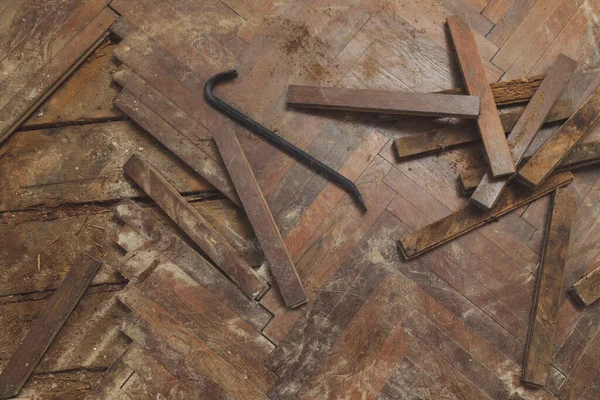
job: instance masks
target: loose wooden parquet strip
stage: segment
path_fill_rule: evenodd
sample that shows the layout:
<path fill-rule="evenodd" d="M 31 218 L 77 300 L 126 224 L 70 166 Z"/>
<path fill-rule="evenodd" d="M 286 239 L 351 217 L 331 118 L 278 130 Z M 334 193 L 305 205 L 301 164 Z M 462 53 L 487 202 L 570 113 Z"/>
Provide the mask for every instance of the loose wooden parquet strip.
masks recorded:
<path fill-rule="evenodd" d="M 553 196 L 552 204 L 545 235 L 544 249 L 541 260 L 533 309 L 525 356 L 522 381 L 528 384 L 536 386 L 545 386 L 552 355 L 552 346 L 560 300 L 570 234 L 571 221 L 575 210 L 575 200 L 565 189 L 558 189 Z"/>
<path fill-rule="evenodd" d="M 589 306 L 600 298 L 600 266 L 575 283 L 569 290 L 575 299 L 583 306 Z"/>
<path fill-rule="evenodd" d="M 171 126 L 142 102 L 138 100 L 127 91 L 122 91 L 115 101 L 115 105 L 149 133 L 170 151 L 211 184 L 233 202 L 240 205 L 238 196 L 229 177 L 220 162 L 214 159 L 203 149 Z"/>
<path fill-rule="evenodd" d="M 454 117 L 476 119 L 479 115 L 479 99 L 473 96 L 446 94 L 428 94 L 408 92 L 384 91 L 365 89 L 356 89 L 290 85 L 287 90 L 287 104 L 299 107 L 377 113 L 393 113 L 437 117 Z"/>
<path fill-rule="evenodd" d="M 0 112 L 0 143 L 6 140 L 11 133 L 53 92 L 56 87 L 68 77 L 106 37 L 106 32 L 110 26 L 117 18 L 116 14 L 106 7 L 74 38 L 49 62 L 35 74 L 21 90 L 13 96 L 7 104 L 3 106 Z"/>
<path fill-rule="evenodd" d="M 407 135 L 395 140 L 394 144 L 400 158 L 405 158 L 439 152 L 463 144 L 479 141 L 480 137 L 475 126 L 464 120 L 463 124 Z M 600 74 L 597 69 L 590 71 L 580 71 L 575 74 L 550 112 L 545 122 L 549 123 L 564 120 L 570 117 L 577 109 L 600 85 Z M 504 131 L 509 132 L 513 129 L 526 106 L 512 106 L 507 108 L 499 108 L 500 117 Z M 531 147 L 536 147 L 537 135 Z"/>
<path fill-rule="evenodd" d="M 533 189 L 540 185 L 552 172 L 561 162 L 579 141 L 587 131 L 593 127 L 600 117 L 600 88 L 561 126 L 561 127 L 532 157 L 528 162 L 519 169 L 518 175 L 518 179 Z"/>
<path fill-rule="evenodd" d="M 139 185 L 186 234 L 191 239 L 201 248 L 242 291 L 251 299 L 261 296 L 268 288 L 268 284 L 235 251 L 231 245 L 172 187 L 168 181 L 162 177 L 158 171 L 134 154 L 123 167 L 125 173 Z"/>
<path fill-rule="evenodd" d="M 522 187 L 514 186 L 505 191 L 494 208 L 489 211 L 484 211 L 473 205 L 468 206 L 451 215 L 428 226 L 402 239 L 398 244 L 401 251 L 405 258 L 411 259 L 474 229 L 492 221 L 509 212 L 525 205 L 559 187 L 566 185 L 572 181 L 573 175 L 567 172 L 553 175 L 533 193 Z"/>
<path fill-rule="evenodd" d="M 530 101 L 508 137 L 507 141 L 512 154 L 514 164 L 518 166 L 536 134 L 544 122 L 552 107 L 566 86 L 576 67 L 576 62 L 567 56 L 560 55 L 548 72 L 544 80 Z M 511 178 L 494 178 L 488 170 L 470 198 L 471 202 L 486 210 L 492 209 L 508 182 Z"/>
<path fill-rule="evenodd" d="M 128 200 L 124 200 L 114 208 L 115 215 L 132 228 L 142 237 L 141 243 L 150 243 L 155 250 L 162 253 L 175 263 L 190 276 L 201 284 L 217 298 L 257 330 L 261 331 L 272 316 L 257 303 L 249 300 L 238 288 L 203 257 L 198 254 L 181 238 L 133 202 Z"/>
<path fill-rule="evenodd" d="M 494 177 L 499 177 L 515 173 L 515 168 L 500 119 L 498 115 L 497 110 L 492 93 L 489 87 L 479 55 L 469 24 L 458 17 L 448 17 L 448 24 L 463 76 L 468 94 L 480 97 L 481 105 L 480 114 L 476 121 L 486 150 L 491 172 Z"/>
<path fill-rule="evenodd" d="M 25 383 L 79 301 L 101 265 L 101 262 L 84 254 L 79 257 L 49 301 L 46 308 L 37 319 L 21 344 L 5 366 L 0 376 L 0 399 L 16 396 Z"/>

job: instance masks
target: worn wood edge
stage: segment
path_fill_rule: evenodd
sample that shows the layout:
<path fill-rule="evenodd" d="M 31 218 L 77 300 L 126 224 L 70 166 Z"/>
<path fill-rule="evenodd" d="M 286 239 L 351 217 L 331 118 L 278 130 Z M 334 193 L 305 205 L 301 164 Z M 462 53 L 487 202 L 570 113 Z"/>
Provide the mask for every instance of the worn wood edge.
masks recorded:
<path fill-rule="evenodd" d="M 571 224 L 576 207 L 575 198 L 565 190 L 557 187 L 553 192 L 553 194 L 545 226 L 545 235 L 541 253 L 540 265 L 538 269 L 538 276 L 536 280 L 536 286 L 530 319 L 528 333 L 525 348 L 523 366 L 521 373 L 521 382 L 529 386 L 541 388 L 545 387 L 548 376 L 550 370 L 553 353 L 553 349 L 548 349 L 549 355 L 546 372 L 543 382 L 534 380 L 529 375 L 536 374 L 531 372 L 531 366 L 529 358 L 532 337 L 537 333 L 534 331 L 536 318 L 538 313 L 538 307 L 542 282 L 541 275 L 543 271 L 549 244 L 551 240 L 556 239 L 550 235 L 559 233 L 564 245 L 565 258 L 560 268 L 561 280 L 556 293 L 553 294 L 560 298 L 562 294 L 562 289 L 570 236 Z M 559 232 L 552 232 L 555 214 L 559 207 L 567 218 L 557 222 L 567 223 L 568 231 L 561 225 Z M 553 341 L 556 325 L 556 314 L 553 321 L 552 336 L 551 344 Z M 556 311 L 558 314 L 558 307 Z"/>
<path fill-rule="evenodd" d="M 18 119 L 14 121 L 10 127 L 0 137 L 0 144 L 2 144 L 44 101 L 89 57 L 103 42 L 110 34 L 106 31 L 102 36 L 95 41 L 66 71 L 43 93 L 24 111 Z M 57 56 L 60 56 L 60 52 Z"/>
<path fill-rule="evenodd" d="M 23 386 L 41 359 L 68 318 L 71 313 L 79 302 L 96 273 L 102 263 L 86 253 L 82 253 L 76 261 L 50 299 L 46 307 L 36 321 L 15 352 L 11 357 L 0 374 L 0 399 L 16 396 Z M 40 353 L 35 355 L 35 359 L 31 362 L 25 365 L 25 369 L 20 372 L 24 375 L 21 375 L 16 382 L 5 381 L 12 378 L 8 376 L 16 366 L 24 361 L 14 358 L 20 354 L 23 349 L 31 345 L 32 335 L 35 335 L 41 321 L 48 317 L 48 313 L 52 312 L 58 305 L 57 302 L 63 301 L 64 291 L 69 290 L 68 284 L 80 284 L 72 294 L 71 298 L 65 299 L 72 302 L 67 304 L 67 309 L 64 310 L 64 314 L 55 316 L 56 326 L 48 328 L 48 334 L 46 343 L 40 348 Z M 82 276 L 78 281 L 69 282 L 76 277 L 78 272 L 82 272 Z M 85 263 L 86 270 L 78 270 L 79 263 Z"/>
<path fill-rule="evenodd" d="M 568 289 L 570 293 L 580 306 L 585 307 L 589 307 L 600 298 L 600 266 L 585 276 L 575 283 L 574 283 L 572 287 Z M 598 282 L 592 282 L 599 285 L 597 289 L 597 295 L 595 298 L 589 299 L 581 294 L 581 288 L 584 287 L 584 288 L 589 284 L 587 283 L 594 279 Z"/>
<path fill-rule="evenodd" d="M 420 232 L 445 219 L 453 217 L 454 213 L 407 236 L 397 242 L 399 250 L 405 260 L 411 260 L 452 240 L 500 217 L 551 192 L 556 189 L 564 186 L 570 183 L 573 179 L 573 175 L 569 172 L 555 174 L 557 182 L 551 185 L 543 186 L 543 185 L 529 196 L 517 202 L 510 207 L 499 211 L 497 213 L 483 219 L 477 223 L 471 226 L 466 228 L 462 231 L 454 236 L 445 238 L 441 240 L 415 252 L 409 252 L 405 247 L 403 243 L 407 237 L 418 234 Z M 492 208 L 491 212 L 495 211 Z M 479 210 L 479 208 L 473 205 L 475 207 Z"/>

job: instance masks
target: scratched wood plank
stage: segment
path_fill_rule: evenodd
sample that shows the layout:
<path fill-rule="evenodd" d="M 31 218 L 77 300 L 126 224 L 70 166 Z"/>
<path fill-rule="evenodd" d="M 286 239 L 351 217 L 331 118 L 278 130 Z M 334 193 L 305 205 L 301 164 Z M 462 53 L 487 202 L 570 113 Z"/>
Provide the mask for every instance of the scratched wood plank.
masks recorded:
<path fill-rule="evenodd" d="M 484 144 L 490 166 L 491 172 L 494 177 L 499 177 L 515 173 L 515 168 L 500 119 L 497 110 L 492 93 L 488 84 L 482 64 L 468 22 L 456 17 L 449 17 L 447 21 L 456 51 L 468 94 L 480 97 L 481 105 L 480 115 L 476 121 Z"/>
<path fill-rule="evenodd" d="M 333 88 L 311 86 L 289 85 L 287 91 L 287 104 L 299 107 L 377 113 L 393 113 L 437 117 L 455 117 L 473 119 L 479 117 L 479 99 L 473 96 L 445 94 L 427 94 L 410 92 L 384 91 L 365 89 Z"/>
<path fill-rule="evenodd" d="M 268 284 L 252 268 L 245 260 L 240 257 L 229 243 L 186 201 L 155 168 L 134 154 L 123 167 L 126 174 L 138 184 L 163 210 L 221 269 L 249 298 L 253 299 L 263 294 L 268 289 Z"/>
<path fill-rule="evenodd" d="M 52 60 L 36 73 L 28 83 L 22 87 L 18 93 L 10 99 L 9 103 L 5 105 L 0 113 L 0 141 L 4 141 L 55 89 L 71 74 L 104 39 L 111 24 L 117 19 L 117 14 L 106 8 L 95 17 L 93 21 L 89 24 L 55 56 Z"/>
<path fill-rule="evenodd" d="M 486 36 L 486 38 L 501 48 L 506 41 L 527 15 L 528 12 L 536 2 L 535 0 L 492 0 L 483 13 L 484 17 L 485 16 L 493 20 L 496 24 Z"/>
<path fill-rule="evenodd" d="M 16 396 L 58 333 L 84 293 L 100 266 L 101 262 L 87 255 L 81 255 L 69 272 L 51 299 L 45 310 L 38 318 L 19 347 L 5 366 L 0 376 L 0 398 L 6 398 Z"/>
<path fill-rule="evenodd" d="M 558 174 L 552 176 L 533 193 L 522 187 L 514 186 L 505 191 L 493 209 L 485 211 L 474 205 L 470 205 L 404 238 L 398 242 L 399 247 L 406 259 L 412 259 L 459 236 L 490 222 L 507 213 L 531 202 L 536 199 L 545 195 L 555 189 L 571 182 L 573 178 L 572 174 L 567 172 Z"/>
<path fill-rule="evenodd" d="M 229 126 L 223 126 L 219 132 L 214 131 L 213 136 L 224 163 L 236 189 L 241 202 L 269 263 L 269 269 L 273 275 L 285 304 L 290 308 L 295 308 L 307 302 L 307 297 L 293 262 L 269 208 L 259 185 L 234 130 Z"/>
<path fill-rule="evenodd" d="M 559 189 L 554 193 L 546 229 L 543 253 L 538 274 L 537 285 L 524 362 L 522 381 L 530 385 L 545 387 L 553 351 L 552 345 L 561 295 L 566 261 L 567 257 L 571 223 L 575 209 L 575 199 L 565 190 Z"/>
<path fill-rule="evenodd" d="M 470 143 L 481 140 L 476 128 L 469 120 L 461 124 L 443 127 L 419 133 L 415 133 L 396 139 L 394 143 L 400 158 L 410 157 L 438 152 L 463 144 Z M 600 85 L 600 75 L 596 69 L 589 71 L 580 71 L 575 74 L 547 117 L 546 123 L 564 120 L 570 117 L 577 109 Z M 525 108 L 520 104 L 499 109 L 501 122 L 505 132 L 509 132 L 513 129 Z"/>
<path fill-rule="evenodd" d="M 570 400 L 580 399 L 592 382 L 597 381 L 597 377 L 600 364 L 600 331 L 598 331 L 587 344 L 586 351 L 584 351 L 567 379 L 561 387 L 558 394 L 561 399 Z"/>
<path fill-rule="evenodd" d="M 544 122 L 552 107 L 563 91 L 576 68 L 576 62 L 567 56 L 560 55 L 550 69 L 545 78 L 521 115 L 515 126 L 508 136 L 507 141 L 512 154 L 514 164 L 518 166 L 538 131 Z M 469 201 L 488 211 L 493 207 L 511 178 L 510 177 L 496 178 L 492 177 L 491 172 L 487 171 L 472 195 Z"/>
<path fill-rule="evenodd" d="M 561 127 L 531 158 L 530 160 L 519 169 L 518 175 L 518 179 L 531 188 L 535 188 L 541 184 L 546 178 L 554 170 L 581 139 L 585 133 L 593 127 L 600 117 L 600 89 L 598 89 Z"/>
<path fill-rule="evenodd" d="M 587 307 L 600 298 L 600 266 L 585 276 L 574 284 L 569 290 L 576 300 L 582 305 Z"/>
<path fill-rule="evenodd" d="M 129 230 L 122 230 L 117 237 L 119 243 L 124 245 L 137 241 L 140 246 L 147 244 L 151 245 L 153 249 L 162 253 L 202 285 L 222 302 L 257 330 L 262 330 L 272 316 L 257 303 L 249 300 L 238 288 L 203 257 L 190 247 L 184 240 L 169 229 L 158 220 L 132 201 L 124 200 L 114 208 L 115 215 L 133 229 L 133 233 Z M 136 250 L 135 246 L 126 248 L 129 252 Z M 142 238 L 137 238 L 132 234 L 136 233 Z"/>

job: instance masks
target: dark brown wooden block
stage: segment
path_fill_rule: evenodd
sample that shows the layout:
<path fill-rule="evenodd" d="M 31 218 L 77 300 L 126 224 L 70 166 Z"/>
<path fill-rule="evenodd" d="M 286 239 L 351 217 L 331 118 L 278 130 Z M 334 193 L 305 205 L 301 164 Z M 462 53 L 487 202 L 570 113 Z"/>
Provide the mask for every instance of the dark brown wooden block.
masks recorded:
<path fill-rule="evenodd" d="M 575 283 L 569 290 L 575 299 L 582 305 L 586 307 L 590 305 L 600 298 L 600 266 Z"/>
<path fill-rule="evenodd" d="M 576 62 L 570 58 L 561 54 L 550 69 L 545 78 L 527 106 L 508 137 L 507 141 L 512 154 L 514 164 L 519 165 L 527 149 L 545 120 L 552 107 L 566 86 L 576 67 Z M 486 210 L 492 209 L 511 177 L 494 178 L 489 170 L 483 177 L 470 199 L 471 202 Z"/>
<path fill-rule="evenodd" d="M 253 229 L 269 263 L 269 266 L 284 301 L 287 307 L 294 308 L 307 302 L 307 297 L 293 262 L 288 252 L 282 237 L 272 215 L 250 165 L 230 123 L 225 123 L 222 128 L 213 132 L 213 136 L 219 151 Z"/>
<path fill-rule="evenodd" d="M 547 176 L 557 167 L 588 130 L 592 128 L 600 118 L 600 89 L 597 89 L 594 93 L 561 127 L 519 171 L 518 175 L 518 179 L 533 189 L 542 183 Z"/>
<path fill-rule="evenodd" d="M 138 184 L 165 212 L 223 271 L 249 298 L 253 299 L 259 296 L 267 290 L 268 285 L 235 251 L 231 246 L 169 183 L 149 164 L 143 161 L 134 154 L 123 167 L 126 174 Z"/>
<path fill-rule="evenodd" d="M 554 194 L 546 228 L 543 252 L 538 275 L 536 292 L 530 325 L 522 377 L 522 381 L 528 384 L 536 386 L 545 386 L 553 353 L 554 334 L 561 297 L 565 266 L 567 257 L 572 218 L 575 212 L 575 200 L 565 189 L 557 189 Z"/>
<path fill-rule="evenodd" d="M 471 29 L 465 17 L 452 16 L 447 19 L 448 25 L 457 54 L 465 85 L 469 94 L 481 97 L 480 114 L 477 119 L 477 123 L 485 148 L 490 166 L 491 172 L 494 177 L 499 177 L 515 173 L 515 168 L 500 119 L 487 79 Z"/>
<path fill-rule="evenodd" d="M 4 399 L 9 397 L 16 396 L 50 345 L 81 298 L 100 266 L 101 262 L 83 253 L 78 259 L 50 300 L 45 310 L 39 315 L 31 329 L 17 350 L 5 366 L 0 376 L 0 398 Z"/>
<path fill-rule="evenodd" d="M 378 113 L 394 113 L 438 117 L 455 117 L 475 119 L 479 116 L 479 98 L 472 96 L 444 94 L 373 90 L 291 85 L 287 89 L 287 104 L 299 107 Z"/>
<path fill-rule="evenodd" d="M 501 216 L 526 204 L 558 188 L 567 184 L 573 179 L 573 175 L 567 172 L 553 175 L 533 193 L 525 188 L 515 185 L 504 191 L 494 208 L 486 211 L 474 205 L 470 205 L 405 237 L 398 242 L 399 248 L 406 259 L 412 259 L 464 234 L 480 226 L 493 221 Z"/>

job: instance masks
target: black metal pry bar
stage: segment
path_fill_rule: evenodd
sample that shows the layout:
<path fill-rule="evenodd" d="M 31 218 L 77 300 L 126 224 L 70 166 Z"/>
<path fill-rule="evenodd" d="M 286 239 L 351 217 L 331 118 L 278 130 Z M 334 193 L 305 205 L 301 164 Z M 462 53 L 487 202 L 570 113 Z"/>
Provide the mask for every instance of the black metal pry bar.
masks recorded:
<path fill-rule="evenodd" d="M 225 115 L 231 118 L 252 131 L 266 139 L 316 172 L 342 187 L 353 196 L 365 212 L 367 211 L 367 205 L 355 184 L 350 180 L 335 170 L 315 158 L 265 127 L 259 123 L 223 101 L 214 95 L 213 90 L 214 86 L 219 82 L 232 79 L 238 75 L 236 70 L 229 70 L 212 76 L 205 82 L 204 93 L 205 100 L 215 108 Z"/>

